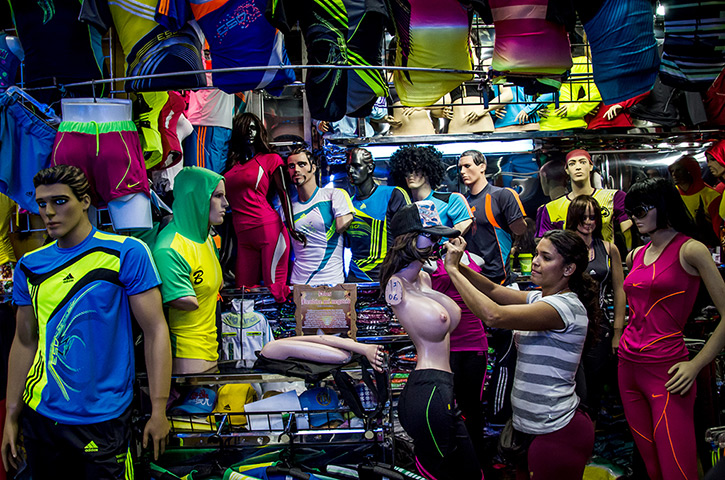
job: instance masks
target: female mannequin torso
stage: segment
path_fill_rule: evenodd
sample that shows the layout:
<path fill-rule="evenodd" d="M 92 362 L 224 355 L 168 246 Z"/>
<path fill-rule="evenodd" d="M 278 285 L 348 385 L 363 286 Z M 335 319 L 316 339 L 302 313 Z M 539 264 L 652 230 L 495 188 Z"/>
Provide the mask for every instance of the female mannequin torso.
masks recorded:
<path fill-rule="evenodd" d="M 451 372 L 450 363 L 450 334 L 459 324 L 461 312 L 457 304 L 449 297 L 432 289 L 430 276 L 425 272 L 421 272 L 421 262 L 414 262 L 401 270 L 389 280 L 386 289 L 386 299 L 416 347 L 418 358 L 416 369 L 433 369 Z"/>

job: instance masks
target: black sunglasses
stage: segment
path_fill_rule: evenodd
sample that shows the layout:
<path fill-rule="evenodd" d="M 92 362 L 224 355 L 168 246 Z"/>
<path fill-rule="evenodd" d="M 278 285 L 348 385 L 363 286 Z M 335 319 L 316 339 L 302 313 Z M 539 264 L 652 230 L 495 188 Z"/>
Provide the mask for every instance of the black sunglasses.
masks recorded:
<path fill-rule="evenodd" d="M 648 212 L 656 207 L 652 205 L 640 205 L 635 207 L 631 210 L 625 208 L 625 213 L 630 217 L 640 219 L 646 216 Z"/>

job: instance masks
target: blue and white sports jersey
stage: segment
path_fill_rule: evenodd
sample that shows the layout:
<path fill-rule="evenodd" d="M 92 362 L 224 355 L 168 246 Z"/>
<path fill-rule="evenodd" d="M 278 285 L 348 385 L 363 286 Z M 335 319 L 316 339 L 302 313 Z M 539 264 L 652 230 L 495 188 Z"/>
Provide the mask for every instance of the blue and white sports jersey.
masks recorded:
<path fill-rule="evenodd" d="M 86 239 L 73 248 L 59 248 L 56 241 L 27 254 L 19 261 L 15 270 L 13 300 L 18 306 L 32 306 L 38 322 L 38 348 L 26 380 L 23 401 L 40 414 L 59 423 L 81 425 L 97 423 L 118 418 L 130 404 L 133 396 L 132 385 L 135 373 L 129 297 L 158 286 L 161 281 L 147 246 L 135 238 L 105 233 L 93 229 Z"/>
<path fill-rule="evenodd" d="M 328 284 L 344 283 L 343 249 L 343 237 L 336 232 L 335 219 L 344 215 L 351 214 L 354 210 L 349 195 L 343 190 L 335 188 L 317 188 L 311 198 L 306 202 L 300 202 L 298 198 L 292 202 L 295 228 L 307 236 L 307 247 L 291 238 L 295 258 L 291 278 L 291 284 L 307 284 L 311 285 Z"/>

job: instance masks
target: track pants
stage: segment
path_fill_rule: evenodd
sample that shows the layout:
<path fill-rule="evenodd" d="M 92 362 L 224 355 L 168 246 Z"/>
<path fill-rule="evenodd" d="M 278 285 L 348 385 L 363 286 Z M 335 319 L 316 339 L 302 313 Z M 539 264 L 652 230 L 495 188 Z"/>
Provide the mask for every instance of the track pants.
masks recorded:
<path fill-rule="evenodd" d="M 669 393 L 664 386 L 670 377 L 667 372 L 674 363 L 650 364 L 636 363 L 619 359 L 618 381 L 626 418 L 635 441 L 644 461 L 651 480 L 697 480 L 697 457 L 694 424 L 694 405 L 696 394 L 696 388 L 694 384 L 685 396 Z"/>

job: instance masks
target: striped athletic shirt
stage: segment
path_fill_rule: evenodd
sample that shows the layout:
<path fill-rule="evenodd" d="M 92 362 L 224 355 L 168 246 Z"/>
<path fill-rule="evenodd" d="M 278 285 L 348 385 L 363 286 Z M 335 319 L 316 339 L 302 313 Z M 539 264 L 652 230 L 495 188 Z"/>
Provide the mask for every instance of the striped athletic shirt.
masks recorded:
<path fill-rule="evenodd" d="M 517 346 L 518 356 L 511 398 L 513 410 L 513 424 L 517 430 L 527 433 L 540 435 L 556 431 L 566 426 L 573 417 L 580 400 L 575 391 L 575 377 L 580 361 L 587 332 L 588 320 L 586 309 L 575 293 L 570 292 L 542 297 L 542 291 L 529 292 L 527 299 L 528 304 L 543 301 L 556 308 L 565 326 L 562 330 L 528 331 L 514 331 L 514 339 Z"/>

